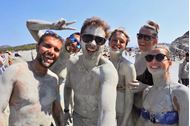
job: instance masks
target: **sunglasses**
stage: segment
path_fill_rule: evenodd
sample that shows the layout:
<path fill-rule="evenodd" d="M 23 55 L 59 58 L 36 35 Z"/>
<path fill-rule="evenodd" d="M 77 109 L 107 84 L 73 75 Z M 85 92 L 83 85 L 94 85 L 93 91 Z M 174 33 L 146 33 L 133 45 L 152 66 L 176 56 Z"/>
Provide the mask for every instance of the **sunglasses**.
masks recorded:
<path fill-rule="evenodd" d="M 79 50 L 81 47 L 80 42 L 75 38 L 73 34 L 69 36 L 70 41 L 73 43 L 77 42 L 77 46 L 76 46 Z"/>
<path fill-rule="evenodd" d="M 63 38 L 54 32 L 49 30 L 48 30 L 43 34 L 46 35 L 50 35 L 55 37 L 61 40 L 65 40 Z"/>
<path fill-rule="evenodd" d="M 145 56 L 145 60 L 148 62 L 151 62 L 155 57 L 156 61 L 161 62 L 163 61 L 166 56 L 167 58 L 167 56 L 163 54 L 159 54 L 153 55 L 149 54 Z"/>
<path fill-rule="evenodd" d="M 151 36 L 142 34 L 137 34 L 137 38 L 139 39 L 143 39 L 142 38 L 146 41 L 152 41 L 150 40 L 155 37 Z"/>
<path fill-rule="evenodd" d="M 89 43 L 92 42 L 94 39 L 96 43 L 98 45 L 104 45 L 106 41 L 106 39 L 102 37 L 96 36 L 89 34 L 84 34 L 82 35 L 82 39 L 85 43 Z"/>

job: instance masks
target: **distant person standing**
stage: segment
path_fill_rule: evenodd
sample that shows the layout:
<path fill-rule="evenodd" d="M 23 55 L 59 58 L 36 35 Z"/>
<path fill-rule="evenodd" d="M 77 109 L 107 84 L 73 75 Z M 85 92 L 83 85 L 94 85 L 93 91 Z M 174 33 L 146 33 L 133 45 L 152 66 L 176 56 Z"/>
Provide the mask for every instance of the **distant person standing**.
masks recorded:
<path fill-rule="evenodd" d="M 2 52 L 0 50 L 0 76 L 5 70 L 5 65 L 6 59 Z"/>
<path fill-rule="evenodd" d="M 185 59 L 184 59 L 183 63 L 179 64 L 179 70 L 178 74 L 179 82 L 185 85 L 186 86 L 190 85 L 189 84 L 189 53 L 188 51 L 185 55 Z"/>

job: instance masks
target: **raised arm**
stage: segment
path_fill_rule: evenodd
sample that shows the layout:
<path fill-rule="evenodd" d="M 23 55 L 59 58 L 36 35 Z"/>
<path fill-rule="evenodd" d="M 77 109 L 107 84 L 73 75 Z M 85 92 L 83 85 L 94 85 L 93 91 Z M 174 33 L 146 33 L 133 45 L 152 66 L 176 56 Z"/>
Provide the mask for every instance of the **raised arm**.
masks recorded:
<path fill-rule="evenodd" d="M 100 76 L 101 80 L 100 81 L 101 85 L 100 98 L 101 96 L 100 103 L 100 111 L 98 119 L 98 126 L 116 126 L 116 93 L 116 88 L 118 81 L 118 75 L 116 70 L 112 64 L 110 64 L 102 67 L 102 70 L 100 67 Z"/>
<path fill-rule="evenodd" d="M 38 42 L 40 37 L 43 35 L 43 31 L 41 31 L 47 29 L 58 30 L 74 30 L 76 29 L 68 26 L 76 22 L 72 21 L 73 22 L 67 22 L 65 19 L 61 18 L 61 19 L 55 22 L 51 22 L 40 20 L 28 20 L 26 23 L 28 29 L 31 34 L 36 41 Z"/>

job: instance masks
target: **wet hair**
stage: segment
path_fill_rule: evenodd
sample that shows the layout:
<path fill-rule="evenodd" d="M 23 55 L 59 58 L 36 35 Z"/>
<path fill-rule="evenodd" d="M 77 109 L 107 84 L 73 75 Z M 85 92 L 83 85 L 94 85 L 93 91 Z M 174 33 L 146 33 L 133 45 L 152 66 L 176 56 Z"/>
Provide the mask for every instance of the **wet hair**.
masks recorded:
<path fill-rule="evenodd" d="M 147 24 L 146 24 L 140 28 L 139 32 L 142 30 L 140 29 L 147 28 L 145 29 L 150 29 L 152 31 L 152 35 L 157 38 L 158 37 L 159 29 L 160 29 L 158 24 L 155 22 L 151 20 L 147 21 Z"/>
<path fill-rule="evenodd" d="M 81 34 L 83 34 L 86 28 L 90 26 L 97 26 L 100 27 L 98 26 L 102 27 L 105 32 L 106 35 L 105 38 L 108 38 L 109 32 L 108 31 L 110 27 L 109 26 L 107 23 L 98 17 L 90 17 L 92 18 L 88 18 L 85 20 L 81 29 Z"/>
<path fill-rule="evenodd" d="M 130 41 L 130 39 L 125 29 L 126 28 L 120 27 L 116 29 L 112 32 L 111 33 L 110 38 L 109 36 L 109 41 L 110 41 L 112 36 L 117 32 L 120 32 L 124 34 L 127 39 L 127 43 L 126 44 Z"/>
<path fill-rule="evenodd" d="M 64 43 L 64 39 L 60 36 L 54 32 L 52 31 L 47 30 L 40 38 L 38 44 L 39 46 L 43 41 L 44 43 L 44 39 L 48 36 L 50 36 L 57 39 L 61 42 Z"/>

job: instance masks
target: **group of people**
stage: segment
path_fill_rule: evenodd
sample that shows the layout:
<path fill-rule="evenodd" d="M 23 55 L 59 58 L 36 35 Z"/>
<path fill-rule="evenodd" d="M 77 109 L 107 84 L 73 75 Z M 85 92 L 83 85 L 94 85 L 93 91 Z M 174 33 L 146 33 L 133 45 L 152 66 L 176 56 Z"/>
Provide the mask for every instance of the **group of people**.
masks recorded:
<path fill-rule="evenodd" d="M 3 95 L 0 95 L 0 125 L 4 125 L 4 111 L 8 104 L 10 109 L 9 122 L 9 126 L 53 126 L 51 125 L 63 126 L 68 125 L 71 121 L 73 126 L 152 126 L 156 125 L 165 126 L 188 126 L 189 114 L 189 107 L 188 88 L 185 86 L 171 80 L 169 70 L 172 63 L 170 56 L 170 52 L 167 47 L 158 45 L 158 37 L 159 25 L 151 21 L 141 27 L 137 36 L 140 53 L 136 55 L 134 64 L 122 56 L 123 51 L 125 50 L 130 39 L 129 35 L 124 28 L 120 27 L 114 30 L 109 35 L 109 25 L 103 20 L 97 17 L 92 17 L 85 20 L 82 26 L 80 33 L 77 32 L 71 35 L 64 40 L 61 36 L 50 30 L 73 30 L 74 28 L 68 26 L 75 22 L 68 22 L 63 19 L 53 23 L 51 22 L 36 20 L 31 20 L 27 21 L 27 27 L 33 37 L 37 42 L 36 48 L 37 54 L 36 58 L 32 61 L 15 63 L 8 67 L 0 77 L 0 91 Z M 104 45 L 108 39 L 110 58 L 103 57 Z M 59 94 L 59 87 L 64 82 L 64 94 Z M 64 95 L 64 108 L 62 108 L 60 100 L 60 95 Z M 72 100 L 74 106 L 70 107 Z"/>

